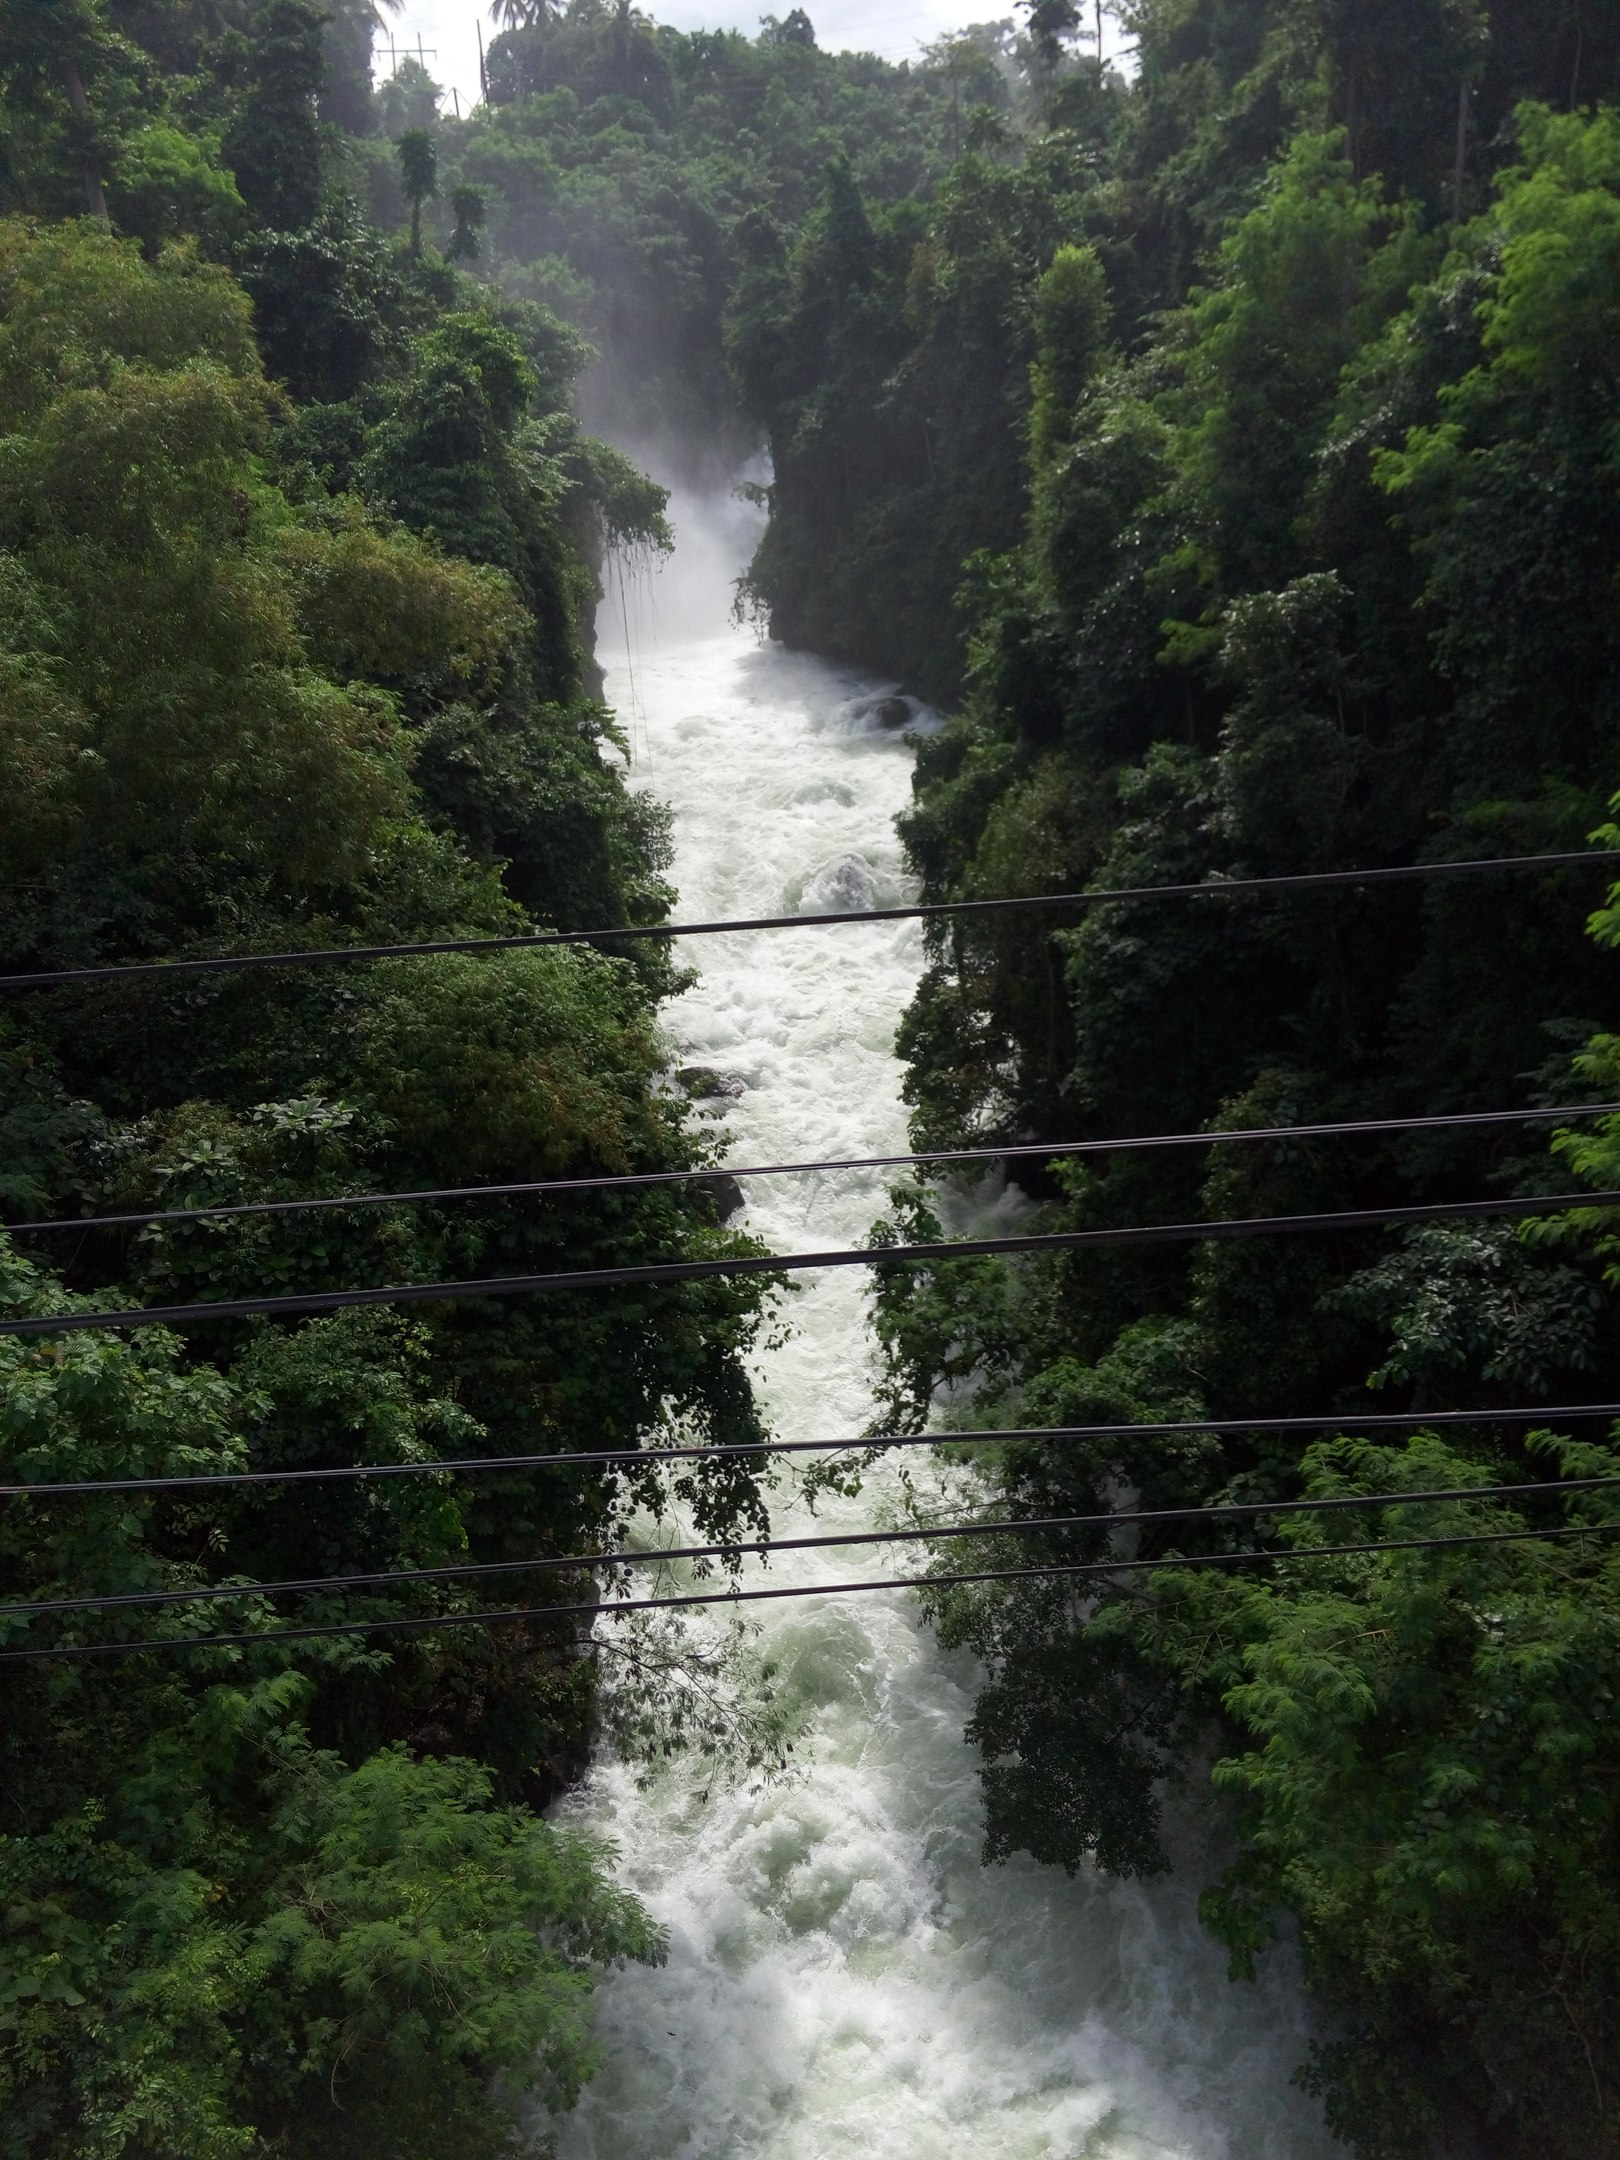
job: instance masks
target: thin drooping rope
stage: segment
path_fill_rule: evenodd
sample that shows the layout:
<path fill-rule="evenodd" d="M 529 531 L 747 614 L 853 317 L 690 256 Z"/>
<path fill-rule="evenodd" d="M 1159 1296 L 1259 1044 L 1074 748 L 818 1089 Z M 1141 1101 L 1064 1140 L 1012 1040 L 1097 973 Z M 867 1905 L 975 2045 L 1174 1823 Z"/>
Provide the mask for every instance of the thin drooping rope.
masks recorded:
<path fill-rule="evenodd" d="M 993 1582 L 1065 1578 L 1084 1579 L 1193 1568 L 1299 1563 L 1310 1560 L 1415 1551 L 1551 1542 L 1576 1537 L 1606 1537 L 1620 1530 L 1619 1523 L 1268 1550 L 1246 1549 L 1234 1552 L 970 1571 L 838 1583 L 778 1586 L 482 1612 L 403 1616 L 311 1624 L 268 1630 L 0 1650 L 0 1662 L 78 1660 L 143 1652 L 274 1645 L 278 1642 L 577 1619 L 592 1621 L 646 1611 L 749 1604 L 819 1596 L 841 1596 L 896 1589 L 932 1590 Z"/>
<path fill-rule="evenodd" d="M 1538 868 L 1551 869 L 1620 861 L 1620 849 L 1583 849 L 1525 856 L 1459 860 L 1256 878 L 1221 878 L 1192 882 L 919 904 L 885 909 L 769 916 L 696 923 L 603 926 L 595 929 L 257 953 L 240 953 L 16 973 L 0 976 L 0 990 L 25 990 L 105 981 L 459 954 L 473 954 L 641 939 L 670 939 L 764 931 L 784 931 L 976 915 L 1012 909 L 1054 910 L 1161 899 L 1228 898 L 1260 893 L 1359 887 Z"/>
<path fill-rule="evenodd" d="M 93 1310 L 0 1319 L 0 1336 L 52 1335 L 85 1330 L 186 1324 L 249 1317 L 278 1317 L 374 1305 L 455 1301 L 835 1269 L 943 1262 L 972 1258 L 1183 1242 L 1211 1242 L 1423 1224 L 1462 1219 L 1507 1219 L 1620 1206 L 1620 1190 L 1441 1203 L 1420 1206 L 1083 1230 L 779 1255 L 761 1254 L 400 1285 L 275 1294 L 112 1310 Z"/>
<path fill-rule="evenodd" d="M 319 1577 L 4 1601 L 0 1618 L 95 1610 L 229 1602 L 275 1595 L 309 1595 L 340 1590 L 554 1572 L 736 1559 L 898 1543 L 923 1543 L 986 1536 L 1021 1536 L 1237 1520 L 1327 1512 L 1540 1497 L 1620 1488 L 1620 1475 L 1533 1483 L 1335 1496 L 1326 1499 L 1235 1503 L 1167 1510 L 1128 1510 L 1027 1519 L 985 1521 L 662 1548 L 637 1548 L 328 1575 Z"/>
<path fill-rule="evenodd" d="M 722 1180 L 1076 1156 L 1235 1143 L 1420 1132 L 1499 1125 L 1549 1123 L 1620 1114 L 1620 1101 L 1562 1107 L 1322 1123 L 1043 1143 L 1029 1143 L 761 1165 L 718 1166 L 232 1203 L 0 1224 L 11 1235 L 39 1235 L 364 1207 L 532 1196 Z"/>
<path fill-rule="evenodd" d="M 1024 1442 L 1065 1443 L 1089 1440 L 1226 1434 L 1348 1432 L 1533 1423 L 1548 1426 L 1576 1421 L 1620 1419 L 1620 1401 L 1422 1412 L 1340 1412 L 1327 1415 L 1098 1423 L 1061 1427 L 983 1428 L 907 1434 L 880 1434 L 811 1441 L 699 1444 L 449 1458 L 297 1468 L 234 1470 L 158 1476 L 0 1483 L 0 1498 L 36 1499 L 115 1494 L 129 1495 L 207 1489 L 556 1469 L 636 1466 L 645 1469 L 680 1463 L 756 1463 L 783 1456 Z"/>

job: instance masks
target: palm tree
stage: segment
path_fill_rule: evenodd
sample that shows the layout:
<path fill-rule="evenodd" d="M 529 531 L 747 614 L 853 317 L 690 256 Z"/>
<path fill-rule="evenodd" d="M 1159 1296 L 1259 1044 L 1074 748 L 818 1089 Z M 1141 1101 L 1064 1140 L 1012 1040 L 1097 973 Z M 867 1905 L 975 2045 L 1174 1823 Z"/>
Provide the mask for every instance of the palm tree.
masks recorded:
<path fill-rule="evenodd" d="M 398 139 L 396 146 L 403 189 L 411 205 L 411 250 L 413 257 L 421 257 L 421 214 L 423 203 L 438 194 L 436 141 L 427 129 L 407 129 Z"/>
<path fill-rule="evenodd" d="M 561 12 L 558 0 L 494 0 L 489 10 L 491 19 L 509 31 L 544 27 Z"/>
<path fill-rule="evenodd" d="M 361 20 L 368 21 L 372 30 L 378 32 L 386 30 L 389 18 L 398 14 L 403 6 L 405 0 L 349 0 L 349 4 Z M 340 6 L 334 6 L 331 11 L 335 14 L 341 11 Z"/>

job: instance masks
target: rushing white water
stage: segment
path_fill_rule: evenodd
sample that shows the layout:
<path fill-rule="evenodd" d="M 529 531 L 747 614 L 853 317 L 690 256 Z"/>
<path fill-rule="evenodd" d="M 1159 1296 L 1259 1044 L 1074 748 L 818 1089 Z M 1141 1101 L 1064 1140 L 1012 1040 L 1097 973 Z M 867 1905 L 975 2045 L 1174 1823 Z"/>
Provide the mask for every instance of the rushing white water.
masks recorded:
<path fill-rule="evenodd" d="M 810 1768 L 795 1784 L 699 1796 L 679 1774 L 644 1795 L 624 1771 L 603 1765 L 571 1804 L 575 1816 L 618 1840 L 626 1879 L 671 1930 L 669 1964 L 613 1977 L 597 1998 L 606 2069 L 557 2133 L 559 2160 L 1140 2160 L 1313 2160 L 1331 2150 L 1317 2112 L 1287 2082 L 1307 2043 L 1296 1987 L 1280 1964 L 1257 1989 L 1234 1987 L 1194 1915 L 1200 1855 L 1169 1881 L 1142 1886 L 1014 1864 L 983 1869 L 976 1762 L 961 1738 L 975 1679 L 970 1664 L 941 1654 L 903 1591 L 756 1607 L 810 1729 Z M 727 582 L 747 538 L 741 511 L 688 506 L 677 563 L 625 618 L 613 596 L 602 623 L 611 694 L 633 735 L 637 778 L 674 806 L 681 913 L 690 919 L 889 902 L 905 890 L 892 818 L 908 797 L 911 750 L 876 718 L 876 686 L 726 626 Z M 685 1057 L 744 1083 L 725 1108 L 737 1162 L 891 1153 L 906 1144 L 893 1035 L 922 958 L 913 926 L 882 925 L 732 937 L 692 949 L 703 978 L 669 1016 Z M 830 1439 L 859 1433 L 870 1412 L 861 1272 L 811 1275 L 791 1304 L 792 1337 L 762 1359 L 758 1381 L 778 1438 Z M 857 1244 L 884 1203 L 881 1177 L 847 1174 L 751 1182 L 745 1225 L 779 1250 Z M 828 1583 L 907 1570 L 896 1553 L 801 1555 L 773 1579 Z M 822 1503 L 821 1522 L 859 1528 L 885 1507 L 881 1473 L 857 1500 Z"/>

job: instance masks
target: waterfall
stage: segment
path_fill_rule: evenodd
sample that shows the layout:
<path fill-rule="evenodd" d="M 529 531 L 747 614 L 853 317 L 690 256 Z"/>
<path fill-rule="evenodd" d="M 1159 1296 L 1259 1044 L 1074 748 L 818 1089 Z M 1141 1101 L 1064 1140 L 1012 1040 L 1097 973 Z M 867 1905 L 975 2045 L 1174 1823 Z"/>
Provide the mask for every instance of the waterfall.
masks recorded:
<path fill-rule="evenodd" d="M 986 1870 L 974 1756 L 961 1739 L 976 1680 L 970 1660 L 941 1654 L 908 1593 L 881 1591 L 756 1607 L 790 1698 L 806 1710 L 808 1767 L 795 1781 L 698 1795 L 699 1780 L 677 1773 L 643 1793 L 625 1769 L 601 1764 L 565 1811 L 618 1841 L 624 1878 L 671 1930 L 668 1965 L 614 1975 L 597 1996 L 604 2070 L 574 2113 L 553 2126 L 559 2160 L 1314 2160 L 1333 2151 L 1316 2108 L 1288 2083 L 1309 2042 L 1297 1980 L 1280 1952 L 1258 1986 L 1234 1986 L 1193 1908 L 1212 1867 L 1193 1820 L 1185 1864 L 1171 1879 L 1134 1885 L 1014 1863 Z M 912 717 L 875 684 L 727 625 L 729 583 L 749 544 L 741 506 L 675 500 L 679 553 L 664 577 L 602 611 L 609 690 L 634 744 L 635 778 L 674 807 L 679 916 L 698 919 L 897 902 L 908 888 L 892 820 L 908 799 L 912 752 L 895 723 Z M 715 1103 L 738 1163 L 891 1153 L 907 1145 L 893 1034 L 923 960 L 915 925 L 883 924 L 707 940 L 687 954 L 702 976 L 666 1016 L 684 1058 L 730 1077 Z M 776 1438 L 829 1440 L 859 1433 L 871 1414 L 863 1275 L 846 1269 L 807 1277 L 787 1303 L 789 1339 L 762 1355 L 756 1377 Z M 779 1250 L 858 1244 L 885 1202 L 881 1172 L 749 1181 L 744 1226 Z M 880 1469 L 857 1499 L 772 1509 L 777 1535 L 881 1519 L 891 1487 Z M 855 1552 L 786 1556 L 770 1579 L 814 1584 L 910 1571 L 899 1554 Z"/>

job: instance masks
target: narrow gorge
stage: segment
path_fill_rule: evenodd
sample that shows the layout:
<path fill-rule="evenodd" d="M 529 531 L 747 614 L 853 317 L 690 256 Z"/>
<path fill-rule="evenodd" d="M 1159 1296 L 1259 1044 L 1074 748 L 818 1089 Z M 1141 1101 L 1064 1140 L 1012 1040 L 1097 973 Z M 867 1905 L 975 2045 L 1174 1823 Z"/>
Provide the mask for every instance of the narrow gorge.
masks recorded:
<path fill-rule="evenodd" d="M 942 0 L 922 19 L 538 0 L 389 20 L 383 0 L 0 0 L 0 2160 L 1533 2160 L 1620 2160 L 1620 332 L 1620 0 L 1022 0 L 991 21 Z"/>
<path fill-rule="evenodd" d="M 558 2160 L 963 2160 L 1314 2160 L 1332 2150 L 1316 2106 L 1288 2087 L 1308 2038 L 1290 1967 L 1273 1959 L 1259 1987 L 1230 1987 L 1221 1950 L 1197 1925 L 1196 1890 L 1216 1864 L 1188 1822 L 1174 1878 L 1145 1885 L 1015 1863 L 984 1869 L 976 1759 L 961 1737 L 974 1686 L 969 1662 L 941 1654 L 906 1591 L 765 1606 L 767 1644 L 790 1702 L 805 1714 L 804 1769 L 785 1781 L 709 1793 L 700 1767 L 685 1764 L 642 1793 L 627 1770 L 601 1767 L 565 1812 L 618 1841 L 627 1882 L 672 1932 L 669 1963 L 611 1978 L 598 1999 L 605 2069 L 559 2129 Z M 664 574 L 604 604 L 601 639 L 611 696 L 632 734 L 637 778 L 674 808 L 679 920 L 896 903 L 908 889 L 892 820 L 908 799 L 913 751 L 884 687 L 729 624 L 730 581 L 745 558 L 750 515 L 733 501 L 675 498 L 676 556 Z M 908 1146 L 893 1033 L 922 961 L 913 924 L 705 940 L 699 981 L 665 1016 L 686 1060 L 724 1077 L 729 1160 L 753 1164 L 898 1152 Z M 775 1439 L 832 1441 L 862 1433 L 872 1419 L 864 1275 L 811 1275 L 787 1302 L 787 1338 L 758 1361 L 758 1380 Z M 743 1226 L 782 1251 L 859 1244 L 885 1203 L 882 1172 L 750 1180 Z M 896 1471 L 879 1468 L 854 1500 L 823 1498 L 813 1518 L 778 1485 L 774 1534 L 891 1522 Z M 925 1557 L 916 1547 L 790 1555 L 769 1579 L 832 1583 L 909 1571 Z M 1017 1213 L 1018 1194 L 973 1196 L 981 1223 Z"/>

